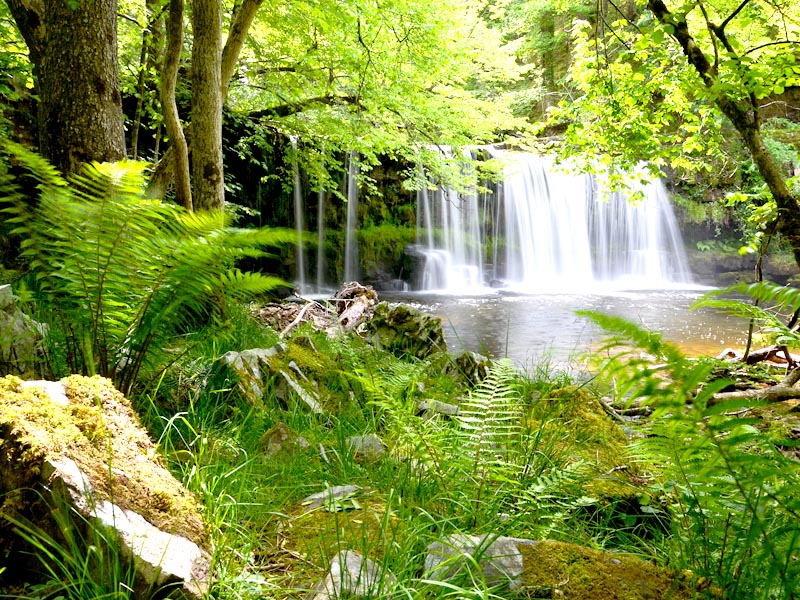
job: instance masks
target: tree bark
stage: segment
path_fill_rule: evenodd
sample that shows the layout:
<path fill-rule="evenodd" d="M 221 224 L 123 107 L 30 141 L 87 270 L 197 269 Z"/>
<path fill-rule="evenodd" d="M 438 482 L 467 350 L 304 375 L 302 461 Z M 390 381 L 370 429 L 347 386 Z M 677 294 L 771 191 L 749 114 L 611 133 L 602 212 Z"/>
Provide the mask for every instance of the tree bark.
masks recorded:
<path fill-rule="evenodd" d="M 192 164 L 194 207 L 198 210 L 221 210 L 224 204 L 223 156 L 222 151 L 222 93 L 221 70 L 222 46 L 222 16 L 221 3 L 217 0 L 193 0 L 192 95 L 191 111 L 192 131 Z"/>
<path fill-rule="evenodd" d="M 778 212 L 777 230 L 790 245 L 796 262 L 800 267 L 800 205 L 789 189 L 780 168 L 766 148 L 760 129 L 760 119 L 759 106 L 754 96 L 750 96 L 749 100 L 735 98 L 718 91 L 715 102 L 717 106 L 730 121 L 741 136 L 751 155 L 756 167 L 763 178 L 776 203 Z M 648 0 L 647 5 L 658 21 L 672 28 L 672 35 L 681 46 L 689 64 L 693 67 L 707 88 L 715 87 L 717 80 L 716 67 L 708 60 L 691 33 L 684 16 L 671 13 L 662 0 Z M 737 60 L 727 40 L 722 27 L 717 27 L 709 23 L 709 29 L 726 48 L 727 53 Z"/>
<path fill-rule="evenodd" d="M 126 154 L 117 49 L 117 0 L 98 0 L 71 3 L 64 0 L 8 0 L 8 5 L 28 46 L 39 93 L 39 119 L 40 151 L 65 174 L 76 172 L 82 164 L 91 161 L 115 161 L 124 158 Z"/>
<path fill-rule="evenodd" d="M 161 86 L 161 98 L 166 130 L 169 137 L 174 158 L 174 170 L 176 185 L 176 202 L 188 210 L 193 210 L 188 147 L 180 121 L 175 95 L 175 91 L 183 42 L 183 22 L 184 0 L 170 0 L 167 24 L 167 46 L 165 55 Z"/>

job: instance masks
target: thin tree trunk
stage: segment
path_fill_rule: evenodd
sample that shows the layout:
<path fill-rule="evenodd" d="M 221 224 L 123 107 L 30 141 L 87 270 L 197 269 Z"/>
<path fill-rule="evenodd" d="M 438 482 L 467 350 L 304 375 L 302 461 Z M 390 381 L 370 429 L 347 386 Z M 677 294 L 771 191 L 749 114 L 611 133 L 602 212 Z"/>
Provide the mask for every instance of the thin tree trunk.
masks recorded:
<path fill-rule="evenodd" d="M 183 19 L 184 5 L 183 0 L 170 0 L 169 12 L 167 22 L 167 46 L 162 77 L 161 93 L 165 124 L 168 136 L 171 142 L 172 155 L 174 159 L 173 171 L 176 182 L 176 199 L 179 204 L 188 210 L 193 210 L 193 202 L 189 171 L 188 148 L 180 120 L 175 97 L 175 91 L 183 42 Z"/>
<path fill-rule="evenodd" d="M 222 98 L 222 104 L 226 100 L 229 87 L 241 50 L 249 29 L 262 0 L 244 0 L 234 14 L 229 34 L 222 52 L 220 71 Z M 147 195 L 152 198 L 163 198 L 175 172 L 175 158 L 171 147 L 165 151 L 162 159 L 156 164 L 148 185 Z"/>
<path fill-rule="evenodd" d="M 131 131 L 131 138 L 130 155 L 135 161 L 139 154 L 139 139 L 145 107 L 145 99 L 148 94 L 148 72 L 154 71 L 158 63 L 157 50 L 163 32 L 161 26 L 162 10 L 156 0 L 146 0 L 146 9 L 148 16 L 148 23 L 142 34 L 142 43 L 139 68 L 137 79 L 137 102 L 135 116 Z"/>

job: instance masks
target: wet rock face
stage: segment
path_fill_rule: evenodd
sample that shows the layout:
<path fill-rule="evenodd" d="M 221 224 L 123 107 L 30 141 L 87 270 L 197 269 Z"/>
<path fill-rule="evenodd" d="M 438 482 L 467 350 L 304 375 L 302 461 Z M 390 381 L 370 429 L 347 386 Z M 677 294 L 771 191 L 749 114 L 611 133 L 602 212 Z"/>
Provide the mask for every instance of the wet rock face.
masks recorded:
<path fill-rule="evenodd" d="M 105 378 L 72 376 L 57 382 L 24 382 L 11 376 L 0 379 L 0 549 L 0 562 L 8 568 L 0 577 L 0 587 L 17 579 L 32 582 L 36 565 L 30 561 L 29 549 L 14 529 L 21 523 L 33 523 L 31 534 L 63 541 L 79 531 L 78 539 L 104 540 L 110 545 L 104 552 L 119 552 L 121 559 L 133 569 L 139 591 L 163 586 L 174 588 L 173 597 L 200 598 L 206 591 L 210 570 L 210 558 L 205 548 L 208 537 L 195 500 L 158 461 L 154 444 L 139 424 L 129 402 Z"/>
<path fill-rule="evenodd" d="M 437 352 L 445 352 L 447 349 L 440 318 L 423 313 L 412 307 L 404 305 L 392 305 L 382 302 L 375 306 L 373 318 L 366 323 L 368 339 L 375 345 L 398 355 L 412 356 L 418 358 L 425 358 Z"/>

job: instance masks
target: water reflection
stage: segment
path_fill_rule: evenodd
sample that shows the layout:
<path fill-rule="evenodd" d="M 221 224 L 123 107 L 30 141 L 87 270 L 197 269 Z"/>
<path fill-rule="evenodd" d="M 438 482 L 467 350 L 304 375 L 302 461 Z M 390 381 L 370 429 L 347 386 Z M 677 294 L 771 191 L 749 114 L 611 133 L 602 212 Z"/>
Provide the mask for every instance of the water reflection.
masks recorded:
<path fill-rule="evenodd" d="M 522 367 L 533 367 L 545 358 L 558 364 L 568 363 L 599 343 L 603 336 L 589 321 L 574 314 L 579 309 L 593 310 L 625 318 L 649 330 L 662 333 L 665 338 L 677 344 L 689 354 L 718 354 L 723 348 L 743 346 L 746 329 L 746 322 L 706 309 L 689 311 L 691 303 L 702 295 L 701 291 L 660 290 L 646 291 L 611 292 L 602 294 L 553 294 L 523 295 L 504 293 L 477 296 L 457 297 L 416 293 L 381 295 L 383 299 L 410 303 L 443 319 L 449 349 L 463 348 L 499 357 L 506 356 Z"/>

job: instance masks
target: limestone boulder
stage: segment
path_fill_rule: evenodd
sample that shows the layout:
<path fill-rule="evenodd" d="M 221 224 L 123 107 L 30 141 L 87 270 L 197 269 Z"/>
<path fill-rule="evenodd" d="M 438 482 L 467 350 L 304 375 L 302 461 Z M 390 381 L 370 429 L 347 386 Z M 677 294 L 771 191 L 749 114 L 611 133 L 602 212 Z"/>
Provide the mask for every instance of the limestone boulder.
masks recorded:
<path fill-rule="evenodd" d="M 372 463 L 378 461 L 386 455 L 387 451 L 386 445 L 377 435 L 371 434 L 363 435 L 353 436 L 346 438 L 346 443 L 348 447 L 357 461 L 365 463 Z"/>
<path fill-rule="evenodd" d="M 429 544 L 425 564 L 426 577 L 432 580 L 447 581 L 477 565 L 487 586 L 505 586 L 514 589 L 520 586 L 524 567 L 520 545 L 531 545 L 537 542 L 515 538 L 454 534 L 439 542 Z"/>
<path fill-rule="evenodd" d="M 313 383 L 298 364 L 291 357 L 286 344 L 280 343 L 270 348 L 258 348 L 228 352 L 220 358 L 214 368 L 213 378 L 217 386 L 222 385 L 219 381 L 234 382 L 242 395 L 255 405 L 262 406 L 266 400 L 267 389 L 273 391 L 276 398 L 287 404 L 293 398 L 297 398 L 310 410 L 315 413 L 322 413 L 323 409 L 320 396 Z"/>
<path fill-rule="evenodd" d="M 271 428 L 262 436 L 260 445 L 263 449 L 265 456 L 269 457 L 280 456 L 290 456 L 309 448 L 309 444 L 307 440 L 289 427 L 286 423 L 279 422 Z"/>
<path fill-rule="evenodd" d="M 106 540 L 135 571 L 137 591 L 171 588 L 171 597 L 201 598 L 207 590 L 210 574 L 207 532 L 195 500 L 159 461 L 155 446 L 138 421 L 127 399 L 104 378 L 72 376 L 57 382 L 25 382 L 10 375 L 0 380 L 0 554 L 0 563 L 7 567 L 0 577 L 0 585 L 36 581 L 36 561 L 32 561 L 29 547 L 17 532 L 19 525 L 28 523 L 33 535 L 62 541 L 78 530 L 86 540 L 90 531 L 103 531 L 103 535 L 90 538 Z"/>
<path fill-rule="evenodd" d="M 314 591 L 309 597 L 313 600 L 330 600 L 342 598 L 374 598 L 381 597 L 381 592 L 385 592 L 397 583 L 396 578 L 389 572 L 376 563 L 352 551 L 348 550 L 337 553 L 331 561 L 329 570 L 325 578 L 316 586 Z"/>

